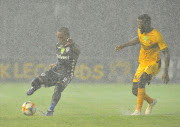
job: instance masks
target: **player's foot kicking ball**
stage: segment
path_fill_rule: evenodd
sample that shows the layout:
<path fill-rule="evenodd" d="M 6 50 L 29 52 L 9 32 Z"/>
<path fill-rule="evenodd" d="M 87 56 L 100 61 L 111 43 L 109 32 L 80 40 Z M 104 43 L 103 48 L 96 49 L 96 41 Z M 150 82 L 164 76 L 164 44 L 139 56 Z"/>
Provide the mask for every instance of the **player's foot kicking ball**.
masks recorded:
<path fill-rule="evenodd" d="M 156 98 L 155 100 L 154 98 L 153 101 L 150 105 L 149 103 L 148 106 L 145 112 L 145 115 L 147 115 L 151 114 L 152 110 L 152 108 L 157 102 Z"/>

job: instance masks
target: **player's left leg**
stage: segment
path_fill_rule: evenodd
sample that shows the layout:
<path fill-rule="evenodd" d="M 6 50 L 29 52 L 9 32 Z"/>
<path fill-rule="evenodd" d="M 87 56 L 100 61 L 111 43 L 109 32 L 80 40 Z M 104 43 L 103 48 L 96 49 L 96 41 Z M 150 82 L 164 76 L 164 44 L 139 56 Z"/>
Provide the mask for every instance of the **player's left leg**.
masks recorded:
<path fill-rule="evenodd" d="M 27 91 L 27 95 L 30 96 L 31 95 L 43 85 L 46 87 L 50 87 L 48 86 L 52 85 L 50 86 L 54 85 L 54 80 L 56 79 L 51 77 L 57 77 L 54 73 L 53 75 L 52 69 L 49 70 L 43 73 L 34 79 L 32 80 L 31 85 L 32 87 Z"/>
<path fill-rule="evenodd" d="M 160 72 L 161 66 L 161 60 L 157 61 L 157 62 L 152 64 L 146 68 L 145 72 L 149 74 L 150 76 L 151 74 L 151 81 L 155 76 L 156 75 Z M 145 112 L 146 115 L 149 115 L 152 111 L 153 106 L 157 103 L 157 100 L 155 99 L 150 98 L 152 97 L 146 96 L 145 99 L 148 103 L 148 105 Z"/>
<path fill-rule="evenodd" d="M 57 82 L 55 86 L 54 93 L 52 97 L 50 108 L 48 110 L 46 114 L 46 116 L 53 116 L 54 109 L 59 101 L 61 97 L 61 94 L 67 86 L 69 82 L 70 81 L 68 81 L 63 83 L 61 82 Z"/>
<path fill-rule="evenodd" d="M 61 98 L 62 86 L 63 85 L 59 84 L 55 86 L 54 92 L 52 98 L 50 107 L 46 114 L 46 116 L 53 116 L 54 109 L 56 105 L 60 99 Z"/>

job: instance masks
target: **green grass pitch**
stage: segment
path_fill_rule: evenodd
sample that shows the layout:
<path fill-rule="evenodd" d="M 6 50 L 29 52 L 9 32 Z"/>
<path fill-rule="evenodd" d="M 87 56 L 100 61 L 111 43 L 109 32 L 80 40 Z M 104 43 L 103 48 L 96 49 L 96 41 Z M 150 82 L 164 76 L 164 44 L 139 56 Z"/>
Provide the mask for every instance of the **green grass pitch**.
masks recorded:
<path fill-rule="evenodd" d="M 147 104 L 148 103 L 144 102 L 142 111 L 143 115 L 141 116 L 131 116 L 130 114 L 135 110 L 136 104 L 136 97 L 132 95 L 131 90 L 131 84 L 124 85 L 114 84 L 69 84 L 69 85 L 62 94 L 62 97 L 55 109 L 54 116 L 50 117 L 46 117 L 41 114 L 39 110 L 46 112 L 50 105 L 51 97 L 53 93 L 54 87 L 48 88 L 41 88 L 30 97 L 26 96 L 26 91 L 30 87 L 29 83 L 0 83 L 0 127 L 180 127 L 180 85 L 151 85 L 146 87 L 146 93 L 152 97 L 156 98 L 158 101 L 157 105 L 153 109 L 152 115 L 146 116 L 144 114 Z M 21 112 L 21 108 L 22 104 L 27 101 L 31 101 L 36 104 L 37 110 L 34 116 L 26 116 Z"/>

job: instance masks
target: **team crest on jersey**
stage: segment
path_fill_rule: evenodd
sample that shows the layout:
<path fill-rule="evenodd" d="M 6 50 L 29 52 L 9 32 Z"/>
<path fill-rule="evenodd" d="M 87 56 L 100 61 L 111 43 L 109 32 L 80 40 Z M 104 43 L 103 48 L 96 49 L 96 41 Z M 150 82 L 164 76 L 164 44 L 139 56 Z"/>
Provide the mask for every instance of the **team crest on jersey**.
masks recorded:
<path fill-rule="evenodd" d="M 148 41 L 147 40 L 147 36 L 144 36 L 144 42 Z"/>
<path fill-rule="evenodd" d="M 70 47 L 67 47 L 66 50 L 67 53 L 70 49 Z"/>
<path fill-rule="evenodd" d="M 61 48 L 61 51 L 60 51 L 62 55 L 66 50 L 67 53 L 70 49 L 70 47 L 66 47 L 68 48 Z"/>

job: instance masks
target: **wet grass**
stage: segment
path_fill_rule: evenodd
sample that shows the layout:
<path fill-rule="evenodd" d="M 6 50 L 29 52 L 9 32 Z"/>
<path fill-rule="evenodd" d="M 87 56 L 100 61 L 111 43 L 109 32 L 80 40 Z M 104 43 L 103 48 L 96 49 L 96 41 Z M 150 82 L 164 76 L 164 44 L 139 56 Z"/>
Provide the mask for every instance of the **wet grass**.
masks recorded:
<path fill-rule="evenodd" d="M 135 110 L 136 104 L 136 97 L 131 94 L 131 85 L 103 84 L 70 84 L 65 90 L 62 94 L 62 97 L 55 109 L 54 116 L 52 117 L 45 117 L 39 110 L 46 112 L 50 105 L 51 97 L 52 96 L 54 87 L 48 88 L 41 88 L 30 97 L 26 96 L 26 92 L 30 85 L 25 83 L 0 83 L 0 127 L 57 127 L 122 127 L 176 127 L 180 127 L 180 85 L 155 85 L 147 86 L 146 91 L 150 96 L 157 99 L 158 101 L 157 105 L 153 109 L 152 115 L 146 116 L 145 115 L 139 116 L 131 116 L 130 114 Z M 22 104 L 27 101 L 31 101 L 35 103 L 37 108 L 37 111 L 34 116 L 26 116 L 21 112 L 21 108 Z M 146 108 L 147 104 L 148 103 L 144 102 L 142 113 L 143 115 Z"/>

